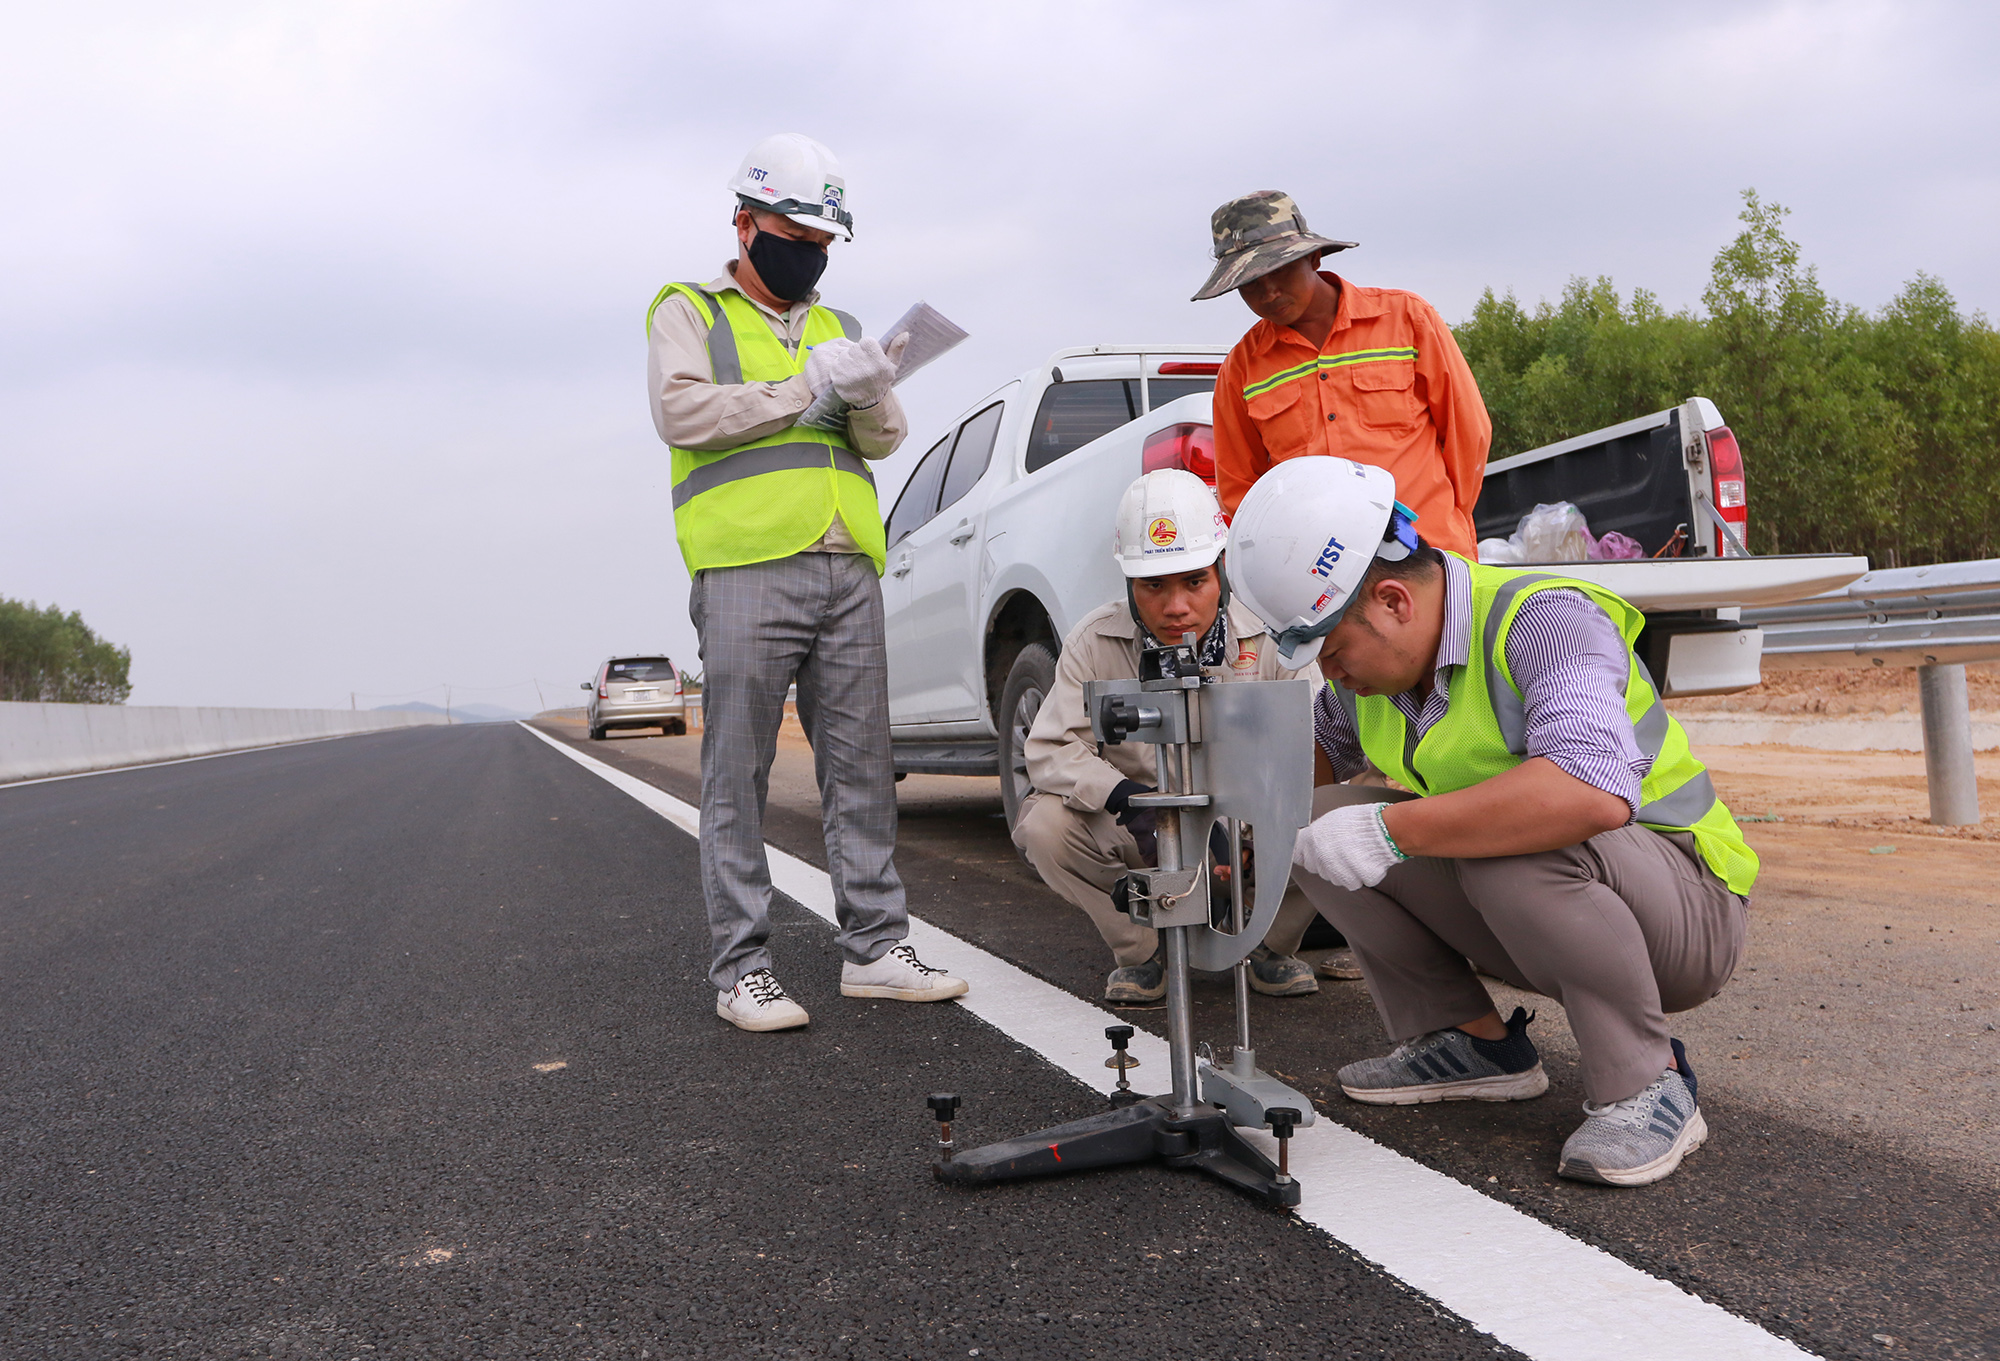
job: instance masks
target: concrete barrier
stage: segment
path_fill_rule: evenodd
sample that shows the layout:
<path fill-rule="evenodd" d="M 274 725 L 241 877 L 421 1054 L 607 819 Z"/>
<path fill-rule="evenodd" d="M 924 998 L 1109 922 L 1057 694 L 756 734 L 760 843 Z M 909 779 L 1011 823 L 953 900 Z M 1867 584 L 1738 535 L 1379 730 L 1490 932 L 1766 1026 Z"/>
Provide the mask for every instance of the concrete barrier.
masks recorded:
<path fill-rule="evenodd" d="M 404 711 L 297 710 L 244 708 L 190 708 L 50 703 L 0 702 L 0 783 L 120 767 L 345 735 L 446 722 L 444 715 Z"/>

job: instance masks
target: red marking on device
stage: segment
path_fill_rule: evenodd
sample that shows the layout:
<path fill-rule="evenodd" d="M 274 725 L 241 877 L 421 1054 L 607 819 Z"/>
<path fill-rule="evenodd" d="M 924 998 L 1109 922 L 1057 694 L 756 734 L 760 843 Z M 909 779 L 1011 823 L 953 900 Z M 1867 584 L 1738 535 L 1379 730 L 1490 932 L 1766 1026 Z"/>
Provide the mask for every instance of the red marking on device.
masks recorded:
<path fill-rule="evenodd" d="M 1048 1146 L 1052 1154 L 1058 1162 L 1062 1161 L 1059 1150 L 1059 1146 L 1054 1143 Z"/>

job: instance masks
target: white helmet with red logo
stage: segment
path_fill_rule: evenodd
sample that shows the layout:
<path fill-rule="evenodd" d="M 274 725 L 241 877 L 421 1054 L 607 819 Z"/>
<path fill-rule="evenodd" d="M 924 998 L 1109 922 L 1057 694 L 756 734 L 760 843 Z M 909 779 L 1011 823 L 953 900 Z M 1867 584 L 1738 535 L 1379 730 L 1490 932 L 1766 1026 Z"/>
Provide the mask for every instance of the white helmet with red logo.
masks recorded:
<path fill-rule="evenodd" d="M 845 240 L 852 240 L 852 218 L 845 199 L 845 185 L 838 160 L 828 147 L 800 133 L 780 133 L 762 139 L 745 157 L 728 186 L 738 197 L 740 206 L 750 206 L 784 216 L 801 226 L 829 232 Z"/>
<path fill-rule="evenodd" d="M 1331 456 L 1307 456 L 1284 460 L 1262 475 L 1242 500 L 1232 523 L 1235 545 L 1227 568 L 1231 587 L 1243 604 L 1266 623 L 1278 646 L 1278 662 L 1289 669 L 1303 666 L 1318 654 L 1320 640 L 1338 624 L 1373 560 L 1402 560 L 1421 544 L 1411 524 L 1417 518 L 1397 501 L 1394 477 L 1387 470 Z"/>
<path fill-rule="evenodd" d="M 1198 475 L 1176 469 L 1148 472 L 1130 484 L 1122 496 L 1115 521 L 1114 556 L 1126 578 L 1154 577 L 1197 570 L 1214 564 L 1226 548 L 1229 528 L 1213 490 Z"/>

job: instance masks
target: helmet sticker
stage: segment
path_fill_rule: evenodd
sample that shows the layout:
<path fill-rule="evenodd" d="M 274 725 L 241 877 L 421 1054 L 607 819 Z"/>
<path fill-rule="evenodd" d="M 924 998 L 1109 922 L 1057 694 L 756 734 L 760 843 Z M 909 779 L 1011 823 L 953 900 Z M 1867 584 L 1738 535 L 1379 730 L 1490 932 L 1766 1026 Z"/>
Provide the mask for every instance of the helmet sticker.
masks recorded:
<path fill-rule="evenodd" d="M 1336 536 L 1329 539 L 1313 565 L 1309 570 L 1310 574 L 1325 578 L 1330 576 L 1331 569 L 1340 559 L 1345 550 Z"/>
<path fill-rule="evenodd" d="M 1163 516 L 1153 519 L 1148 526 L 1148 538 L 1156 548 L 1166 548 L 1175 543 L 1178 537 L 1178 526 L 1172 518 Z"/>
<path fill-rule="evenodd" d="M 822 195 L 822 205 L 833 213 L 837 213 L 843 206 L 844 191 L 842 186 L 831 184 L 824 184 Z"/>
<path fill-rule="evenodd" d="M 1331 592 L 1324 592 L 1313 603 L 1311 607 L 1311 613 L 1316 615 L 1325 608 L 1331 599 Z"/>

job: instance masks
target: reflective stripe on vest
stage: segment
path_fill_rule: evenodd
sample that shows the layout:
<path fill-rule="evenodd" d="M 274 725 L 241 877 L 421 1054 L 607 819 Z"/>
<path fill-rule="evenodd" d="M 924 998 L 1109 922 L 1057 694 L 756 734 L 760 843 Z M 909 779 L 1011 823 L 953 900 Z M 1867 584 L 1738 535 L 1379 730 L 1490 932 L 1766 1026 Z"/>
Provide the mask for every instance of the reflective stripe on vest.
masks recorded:
<path fill-rule="evenodd" d="M 1415 346 L 1370 350 L 1318 356 L 1313 360 L 1275 374 L 1246 386 L 1242 391 L 1246 400 L 1285 384 L 1328 370 L 1378 362 L 1414 362 L 1418 354 Z"/>
<path fill-rule="evenodd" d="M 733 329 L 726 321 L 718 327 L 717 318 L 722 316 L 722 306 L 717 296 L 690 284 L 671 284 L 662 288 L 648 309 L 646 321 L 647 334 L 650 338 L 653 317 L 659 306 L 675 292 L 684 290 L 704 322 L 706 332 L 705 341 L 711 365 L 711 380 L 719 385 L 742 385 L 745 381 Z M 828 307 L 822 309 L 838 320 L 845 338 L 857 342 L 864 333 L 857 319 L 842 310 Z"/>
<path fill-rule="evenodd" d="M 1479 655 L 1476 676 L 1471 665 L 1454 669 L 1446 713 L 1422 735 L 1386 695 L 1360 699 L 1336 686 L 1335 695 L 1375 765 L 1419 793 L 1449 793 L 1500 774 L 1526 759 L 1526 717 L 1522 697 L 1505 664 L 1505 641 L 1524 594 L 1550 588 L 1576 589 L 1601 607 L 1617 627 L 1629 653 L 1626 707 L 1636 746 L 1653 762 L 1642 782 L 1642 802 L 1635 821 L 1658 831 L 1692 833 L 1706 863 L 1735 893 L 1748 894 L 1758 865 L 1704 767 L 1688 748 L 1684 733 L 1660 701 L 1649 673 L 1632 648 L 1644 617 L 1615 594 L 1577 579 L 1465 563 L 1474 581 L 1471 643 Z M 1418 749 L 1431 747 L 1423 772 L 1418 771 Z"/>
<path fill-rule="evenodd" d="M 839 517 L 858 547 L 881 571 L 886 555 L 874 479 L 868 463 L 847 444 L 846 434 L 790 427 L 724 451 L 673 448 L 672 502 L 678 539 L 690 572 L 772 560 L 811 548 Z M 648 309 L 648 336 L 656 309 L 673 294 L 686 298 L 703 324 L 712 380 L 720 385 L 785 382 L 801 372 L 813 345 L 841 336 L 859 339 L 861 326 L 850 314 L 815 305 L 809 310 L 796 354 L 778 337 L 758 309 L 734 289 L 717 295 L 690 284 L 678 283 L 664 287 Z"/>
<path fill-rule="evenodd" d="M 677 511 L 694 497 L 731 482 L 783 470 L 826 467 L 828 458 L 828 445 L 802 442 L 748 448 L 725 459 L 695 468 L 672 490 L 672 505 Z M 863 478 L 872 487 L 876 484 L 866 460 L 848 450 L 833 449 L 833 467 Z"/>

